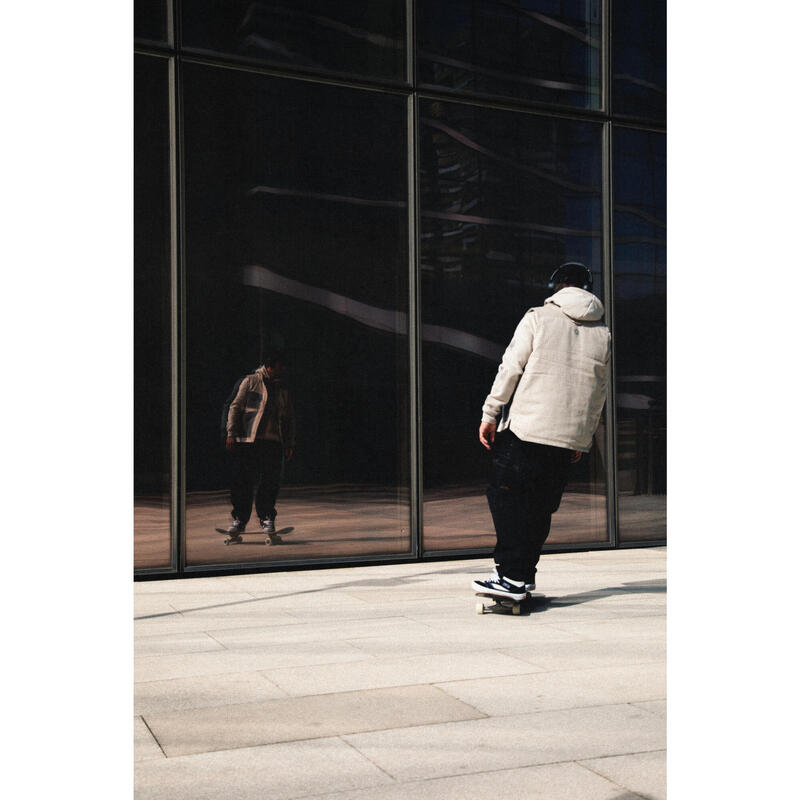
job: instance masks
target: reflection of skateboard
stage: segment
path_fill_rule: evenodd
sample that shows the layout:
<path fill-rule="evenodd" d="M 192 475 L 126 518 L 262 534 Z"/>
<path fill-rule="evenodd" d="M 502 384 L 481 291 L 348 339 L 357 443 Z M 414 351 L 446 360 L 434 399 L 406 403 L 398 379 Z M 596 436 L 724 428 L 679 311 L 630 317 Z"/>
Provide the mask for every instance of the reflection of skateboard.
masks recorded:
<path fill-rule="evenodd" d="M 519 615 L 523 609 L 533 611 L 533 604 L 536 598 L 542 598 L 544 595 L 534 595 L 527 592 L 525 598 L 517 601 L 509 598 L 502 598 L 492 594 L 477 591 L 475 596 L 479 598 L 475 607 L 476 613 L 480 615 L 487 613 L 509 613 L 515 615 Z"/>
<path fill-rule="evenodd" d="M 215 528 L 216 532 L 229 536 L 224 541 L 224 545 L 239 544 L 243 542 L 242 534 L 229 534 L 228 530 L 221 528 Z M 266 534 L 266 544 L 270 545 L 281 544 L 283 539 L 276 533 L 272 533 L 270 534 Z M 265 535 L 260 531 L 255 530 L 251 533 Z"/>

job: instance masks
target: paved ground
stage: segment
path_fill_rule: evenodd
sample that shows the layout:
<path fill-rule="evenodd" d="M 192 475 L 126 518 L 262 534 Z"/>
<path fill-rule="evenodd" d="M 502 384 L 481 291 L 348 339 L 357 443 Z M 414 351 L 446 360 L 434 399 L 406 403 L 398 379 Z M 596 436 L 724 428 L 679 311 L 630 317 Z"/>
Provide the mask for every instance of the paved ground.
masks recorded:
<path fill-rule="evenodd" d="M 542 560 L 538 590 L 546 597 L 532 614 L 522 616 L 476 615 L 469 582 L 487 571 L 488 560 L 451 561 L 136 583 L 135 783 L 137 799 L 270 798 L 318 797 L 322 800 L 459 800 L 488 794 L 547 800 L 624 800 L 665 798 L 665 646 L 666 548 L 546 555 Z"/>

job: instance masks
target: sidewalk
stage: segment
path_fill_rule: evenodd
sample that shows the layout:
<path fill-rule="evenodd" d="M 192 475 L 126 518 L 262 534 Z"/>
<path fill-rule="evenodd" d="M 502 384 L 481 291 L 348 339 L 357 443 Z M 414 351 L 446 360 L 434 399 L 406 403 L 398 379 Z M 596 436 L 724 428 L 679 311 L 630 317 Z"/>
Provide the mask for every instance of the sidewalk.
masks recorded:
<path fill-rule="evenodd" d="M 490 559 L 421 563 L 135 583 L 135 780 L 137 800 L 280 799 L 310 797 L 331 800 L 434 800 L 507 794 L 525 800 L 654 800 L 665 797 L 665 645 L 666 547 L 543 556 L 537 590 L 548 598 L 530 616 L 476 615 L 470 581 L 489 572 Z"/>

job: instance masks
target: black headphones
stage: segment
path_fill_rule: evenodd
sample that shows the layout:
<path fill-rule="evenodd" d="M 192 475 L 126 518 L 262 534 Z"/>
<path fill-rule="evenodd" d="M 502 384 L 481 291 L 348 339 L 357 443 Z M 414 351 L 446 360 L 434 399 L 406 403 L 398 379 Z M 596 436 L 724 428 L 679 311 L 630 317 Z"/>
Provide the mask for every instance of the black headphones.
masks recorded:
<path fill-rule="evenodd" d="M 553 290 L 557 284 L 562 283 L 574 284 L 579 283 L 584 290 L 591 290 L 593 283 L 593 279 L 591 271 L 582 263 L 571 261 L 563 264 L 556 268 L 550 277 L 547 288 Z"/>

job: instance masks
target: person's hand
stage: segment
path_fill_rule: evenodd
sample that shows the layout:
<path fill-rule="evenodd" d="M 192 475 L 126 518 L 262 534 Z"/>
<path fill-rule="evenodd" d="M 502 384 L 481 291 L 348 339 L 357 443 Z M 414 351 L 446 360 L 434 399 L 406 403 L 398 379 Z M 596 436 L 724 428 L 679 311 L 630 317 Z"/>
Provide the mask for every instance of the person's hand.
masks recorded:
<path fill-rule="evenodd" d="M 479 440 L 486 449 L 491 450 L 495 439 L 496 431 L 497 427 L 495 423 L 481 422 L 479 429 Z"/>
<path fill-rule="evenodd" d="M 573 451 L 570 462 L 572 464 L 578 463 L 581 459 L 582 455 L 582 451 Z"/>
<path fill-rule="evenodd" d="M 227 436 L 225 444 L 226 450 L 230 451 L 233 450 L 234 444 L 234 438 L 231 436 Z"/>
<path fill-rule="evenodd" d="M 289 462 L 292 460 L 294 452 L 294 448 L 286 448 L 284 451 L 284 455 L 287 462 Z"/>

